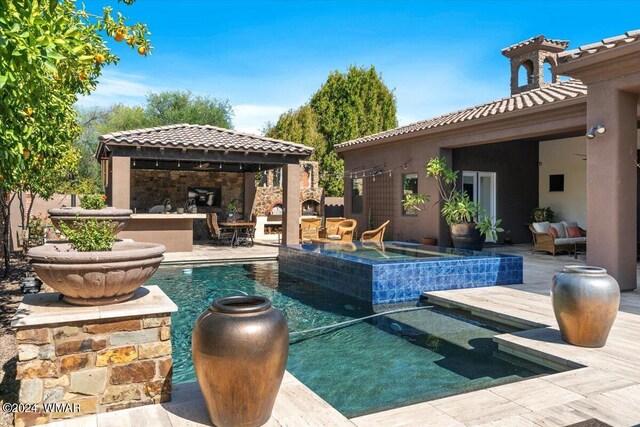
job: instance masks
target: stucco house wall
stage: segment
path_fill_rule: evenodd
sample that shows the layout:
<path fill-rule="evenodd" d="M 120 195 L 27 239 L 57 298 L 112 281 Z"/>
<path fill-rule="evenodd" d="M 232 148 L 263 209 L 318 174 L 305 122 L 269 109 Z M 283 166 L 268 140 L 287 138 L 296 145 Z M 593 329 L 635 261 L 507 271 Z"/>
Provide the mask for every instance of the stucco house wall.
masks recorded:
<path fill-rule="evenodd" d="M 539 207 L 550 207 L 555 213 L 555 220 L 575 220 L 583 228 L 588 229 L 586 214 L 587 198 L 587 164 L 586 160 L 587 144 L 592 143 L 598 143 L 598 141 L 589 142 L 583 137 L 570 138 L 541 141 L 539 145 L 540 176 L 539 183 Z M 549 176 L 553 174 L 564 174 L 564 192 L 549 192 Z M 640 150 L 640 131 L 637 131 L 637 145 Z M 633 154 L 629 154 L 629 161 L 634 161 Z"/>
<path fill-rule="evenodd" d="M 584 136 L 564 139 L 547 141 L 541 141 L 539 145 L 540 176 L 539 183 L 539 207 L 549 207 L 555 212 L 555 220 L 577 221 L 581 227 L 588 228 L 586 218 L 586 144 Z M 550 175 L 560 174 L 564 175 L 564 191 L 550 191 L 549 185 Z"/>
<path fill-rule="evenodd" d="M 357 230 L 359 234 L 368 229 L 377 227 L 387 219 L 391 221 L 386 234 L 386 240 L 418 240 L 423 237 L 432 237 L 445 236 L 448 240 L 448 233 L 441 233 L 442 223 L 438 207 L 430 203 L 415 216 L 407 216 L 402 214 L 402 174 L 418 173 L 418 192 L 434 195 L 433 200 L 436 201 L 437 187 L 433 180 L 427 180 L 424 171 L 425 166 L 430 157 L 443 156 L 450 158 L 450 150 L 442 150 L 435 144 L 427 143 L 423 140 L 409 140 L 409 141 L 387 147 L 383 145 L 374 150 L 355 150 L 344 154 L 346 172 L 365 169 L 384 164 L 380 169 L 391 170 L 391 177 L 388 172 L 377 175 L 375 182 L 371 176 L 364 179 L 362 214 L 352 213 L 351 177 L 345 177 L 344 212 L 346 217 L 355 219 L 358 223 Z"/>

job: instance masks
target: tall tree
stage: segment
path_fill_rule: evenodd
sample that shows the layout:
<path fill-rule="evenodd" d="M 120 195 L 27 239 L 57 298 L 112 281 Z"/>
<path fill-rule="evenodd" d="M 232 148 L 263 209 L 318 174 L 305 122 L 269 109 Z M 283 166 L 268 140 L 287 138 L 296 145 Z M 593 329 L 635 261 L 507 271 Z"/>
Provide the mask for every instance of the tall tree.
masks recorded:
<path fill-rule="evenodd" d="M 319 119 L 319 130 L 326 138 L 329 150 L 333 149 L 334 145 L 356 138 L 386 130 L 397 126 L 395 95 L 387 88 L 382 79 L 372 65 L 369 69 L 351 66 L 346 74 L 335 71 L 330 74 L 326 82 L 311 98 L 310 104 Z"/>
<path fill-rule="evenodd" d="M 319 130 L 318 118 L 315 112 L 308 104 L 296 110 L 290 110 L 282 114 L 279 118 L 276 124 L 268 123 L 265 127 L 264 132 L 265 136 L 278 139 L 300 143 L 312 147 L 314 151 L 311 157 L 312 160 L 321 160 L 324 156 L 326 152 L 326 141 L 324 136 Z"/>
<path fill-rule="evenodd" d="M 231 128 L 233 112 L 232 108 L 228 101 L 204 96 L 195 96 L 191 93 L 187 91 L 174 91 L 170 92 L 153 93 L 148 96 L 145 111 L 145 116 L 149 118 L 156 126 L 164 125 L 184 123 L 204 125 L 211 125 L 226 128 Z"/>
<path fill-rule="evenodd" d="M 340 196 L 344 194 L 344 167 L 343 162 L 334 151 L 334 146 L 345 141 L 392 128 L 397 126 L 396 111 L 396 101 L 392 91 L 388 89 L 374 67 L 366 68 L 351 66 L 346 73 L 332 72 L 325 83 L 311 98 L 309 103 L 297 110 L 283 113 L 275 125 L 268 124 L 265 133 L 269 136 L 301 143 L 315 148 L 314 158 L 319 161 L 321 172 L 320 183 L 327 195 Z"/>

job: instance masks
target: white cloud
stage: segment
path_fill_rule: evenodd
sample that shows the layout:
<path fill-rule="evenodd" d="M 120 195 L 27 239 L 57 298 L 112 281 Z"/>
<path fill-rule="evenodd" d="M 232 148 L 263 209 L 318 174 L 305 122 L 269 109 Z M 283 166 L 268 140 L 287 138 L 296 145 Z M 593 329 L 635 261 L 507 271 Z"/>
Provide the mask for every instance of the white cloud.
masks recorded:
<path fill-rule="evenodd" d="M 256 134 L 260 134 L 267 121 L 275 122 L 283 112 L 287 111 L 286 107 L 271 105 L 243 104 L 239 104 L 234 106 L 233 107 L 234 115 L 233 119 L 234 129 L 241 131 Z"/>
<path fill-rule="evenodd" d="M 146 95 L 150 92 L 157 92 L 163 89 L 145 83 L 146 77 L 132 74 L 128 74 L 112 71 L 105 71 L 100 78 L 96 90 L 89 95 L 80 98 L 77 103 L 80 107 L 105 106 L 109 106 L 115 104 L 136 105 L 140 105 L 144 103 Z"/>

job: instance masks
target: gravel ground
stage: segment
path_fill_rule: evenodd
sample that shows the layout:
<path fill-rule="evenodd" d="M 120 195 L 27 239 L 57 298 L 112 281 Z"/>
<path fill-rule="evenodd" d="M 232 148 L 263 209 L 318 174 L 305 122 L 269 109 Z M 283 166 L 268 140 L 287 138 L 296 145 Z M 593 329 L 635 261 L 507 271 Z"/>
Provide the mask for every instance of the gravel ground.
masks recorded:
<path fill-rule="evenodd" d="M 14 260 L 12 263 L 12 270 L 9 277 L 0 277 L 0 366 L 2 366 L 0 373 L 0 405 L 5 402 L 17 403 L 18 399 L 19 383 L 15 378 L 16 372 L 17 352 L 17 348 L 15 340 L 15 331 L 10 328 L 10 321 L 23 297 L 19 285 L 20 281 L 24 278 L 26 274 L 31 273 L 31 269 L 25 261 L 21 260 Z M 13 426 L 13 415 L 0 411 L 0 427 Z"/>

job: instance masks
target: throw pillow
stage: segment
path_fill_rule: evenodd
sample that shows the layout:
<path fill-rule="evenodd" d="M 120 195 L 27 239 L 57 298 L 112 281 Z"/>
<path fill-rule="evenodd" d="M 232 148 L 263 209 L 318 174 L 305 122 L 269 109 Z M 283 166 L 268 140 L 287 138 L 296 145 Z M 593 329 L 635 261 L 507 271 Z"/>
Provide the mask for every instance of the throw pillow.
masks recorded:
<path fill-rule="evenodd" d="M 576 238 L 581 237 L 581 235 L 579 227 L 575 226 L 567 226 L 566 228 L 568 237 L 571 238 Z"/>
<path fill-rule="evenodd" d="M 559 238 L 559 234 L 556 228 L 551 226 L 549 229 L 549 231 L 554 237 L 555 238 Z"/>
<path fill-rule="evenodd" d="M 566 237 L 565 226 L 562 222 L 557 222 L 559 223 L 550 223 L 550 227 L 551 227 L 555 228 L 558 234 L 558 236 L 557 237 L 561 238 L 565 238 Z"/>
<path fill-rule="evenodd" d="M 549 232 L 549 226 L 550 226 L 549 222 L 545 222 L 535 223 L 535 221 L 532 225 L 535 231 L 539 233 L 545 233 Z"/>
<path fill-rule="evenodd" d="M 331 234 L 326 237 L 330 240 L 341 240 L 341 236 L 339 235 L 335 235 Z"/>

